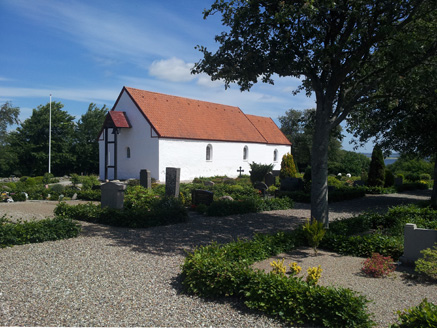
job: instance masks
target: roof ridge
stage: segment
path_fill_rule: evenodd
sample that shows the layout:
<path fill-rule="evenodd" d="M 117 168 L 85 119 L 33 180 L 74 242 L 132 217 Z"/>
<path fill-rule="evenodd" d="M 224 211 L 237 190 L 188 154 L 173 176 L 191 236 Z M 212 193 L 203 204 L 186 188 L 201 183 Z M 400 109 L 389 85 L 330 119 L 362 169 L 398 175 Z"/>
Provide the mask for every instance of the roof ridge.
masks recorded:
<path fill-rule="evenodd" d="M 254 116 L 256 115 L 252 115 L 243 113 L 244 115 L 248 120 L 255 128 L 261 136 L 265 141 L 267 143 L 269 143 L 265 136 L 264 136 L 255 124 L 250 120 L 249 116 Z"/>

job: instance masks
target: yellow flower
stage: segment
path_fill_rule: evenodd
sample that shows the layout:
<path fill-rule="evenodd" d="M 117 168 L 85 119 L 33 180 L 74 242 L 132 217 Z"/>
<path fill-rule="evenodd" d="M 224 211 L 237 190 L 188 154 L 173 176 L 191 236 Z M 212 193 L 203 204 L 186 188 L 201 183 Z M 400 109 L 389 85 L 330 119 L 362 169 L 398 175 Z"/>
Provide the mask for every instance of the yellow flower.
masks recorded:
<path fill-rule="evenodd" d="M 276 274 L 285 275 L 286 272 L 286 268 L 284 264 L 284 259 L 276 261 L 274 261 L 269 264 L 273 267 L 272 272 Z"/>
<path fill-rule="evenodd" d="M 302 269 L 296 262 L 293 262 L 289 264 L 291 272 L 293 275 L 296 275 L 300 273 Z"/>
<path fill-rule="evenodd" d="M 321 276 L 323 270 L 322 270 L 320 265 L 317 267 L 309 267 L 307 271 L 308 275 L 306 279 L 307 282 L 311 284 L 317 284 Z"/>

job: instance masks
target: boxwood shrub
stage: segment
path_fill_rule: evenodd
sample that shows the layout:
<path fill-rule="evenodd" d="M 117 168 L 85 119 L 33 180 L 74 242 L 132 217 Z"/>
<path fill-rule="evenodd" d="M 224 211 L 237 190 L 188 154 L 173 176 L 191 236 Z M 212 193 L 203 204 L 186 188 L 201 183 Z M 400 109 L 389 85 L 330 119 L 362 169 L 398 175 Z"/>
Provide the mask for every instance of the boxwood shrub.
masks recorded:
<path fill-rule="evenodd" d="M 90 203 L 86 204 L 68 205 L 62 201 L 54 210 L 55 215 L 72 219 L 114 226 L 134 228 L 145 228 L 155 226 L 166 225 L 186 222 L 188 216 L 187 211 L 180 201 L 174 198 L 161 198 L 156 201 L 148 208 L 137 207 L 127 208 L 120 210 L 109 208 L 101 208 L 100 204 L 94 204 Z"/>
<path fill-rule="evenodd" d="M 182 267 L 183 284 L 186 292 L 206 297 L 233 296 L 241 298 L 249 308 L 257 309 L 291 324 L 309 324 L 327 327 L 372 327 L 372 322 L 366 308 L 367 299 L 348 289 L 318 286 L 309 284 L 293 277 L 289 278 L 280 276 L 251 269 L 251 264 L 292 249 L 306 243 L 300 228 L 290 233 L 278 233 L 274 235 L 255 235 L 252 241 L 241 240 L 222 245 L 214 244 L 197 248 L 194 252 L 188 254 Z"/>
<path fill-rule="evenodd" d="M 80 225 L 70 219 L 63 217 L 48 218 L 43 220 L 35 221 L 26 221 L 12 222 L 4 216 L 0 218 L 0 247 L 6 247 L 15 245 L 19 245 L 31 243 L 35 243 L 77 237 L 81 230 Z"/>

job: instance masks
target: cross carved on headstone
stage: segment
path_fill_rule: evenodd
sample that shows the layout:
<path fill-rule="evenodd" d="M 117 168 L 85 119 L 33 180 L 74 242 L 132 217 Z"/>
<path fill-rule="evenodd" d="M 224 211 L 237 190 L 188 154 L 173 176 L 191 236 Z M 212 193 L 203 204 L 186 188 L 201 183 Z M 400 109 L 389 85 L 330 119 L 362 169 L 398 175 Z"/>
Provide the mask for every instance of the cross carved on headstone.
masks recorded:
<path fill-rule="evenodd" d="M 242 172 L 244 172 L 244 171 L 240 165 L 239 170 L 236 171 L 240 173 L 239 177 L 240 176 L 241 177 L 242 176 Z"/>

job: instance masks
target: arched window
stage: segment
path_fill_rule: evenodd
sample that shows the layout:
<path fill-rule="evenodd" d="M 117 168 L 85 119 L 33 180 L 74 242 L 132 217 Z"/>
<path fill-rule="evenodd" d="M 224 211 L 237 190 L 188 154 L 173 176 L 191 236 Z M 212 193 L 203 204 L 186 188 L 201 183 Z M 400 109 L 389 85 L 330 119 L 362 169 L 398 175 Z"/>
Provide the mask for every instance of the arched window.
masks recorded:
<path fill-rule="evenodd" d="M 212 161 L 212 145 L 210 144 L 208 144 L 206 148 L 206 160 L 208 161 Z"/>
<path fill-rule="evenodd" d="M 276 148 L 274 151 L 273 158 L 274 156 L 273 161 L 276 162 L 278 161 L 278 151 Z"/>
<path fill-rule="evenodd" d="M 127 158 L 131 158 L 131 152 L 130 147 L 127 147 L 126 152 L 126 154 Z"/>
<path fill-rule="evenodd" d="M 249 153 L 248 146 L 245 146 L 243 150 L 243 160 L 248 160 Z"/>

